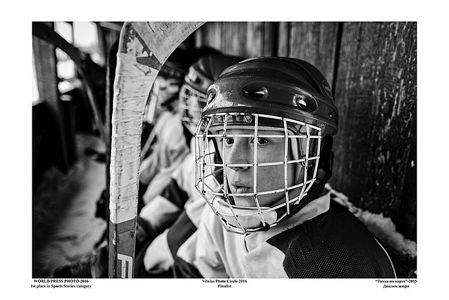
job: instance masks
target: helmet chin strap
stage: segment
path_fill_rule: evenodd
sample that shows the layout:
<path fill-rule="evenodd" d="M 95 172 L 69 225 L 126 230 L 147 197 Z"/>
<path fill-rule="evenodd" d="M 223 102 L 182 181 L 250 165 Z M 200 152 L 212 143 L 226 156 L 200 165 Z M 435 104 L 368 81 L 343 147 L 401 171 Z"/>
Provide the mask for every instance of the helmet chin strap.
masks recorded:
<path fill-rule="evenodd" d="M 260 212 L 262 216 L 259 213 L 259 209 L 255 207 L 248 207 L 236 206 L 231 203 L 231 207 L 224 199 L 218 199 L 214 202 L 214 206 L 224 220 L 229 224 L 237 228 L 241 226 L 247 229 L 259 228 L 262 224 L 262 217 L 265 222 L 265 226 L 269 227 L 276 222 L 277 216 L 276 212 L 272 210 L 268 207 L 260 207 Z M 234 216 L 238 214 L 238 218 Z"/>

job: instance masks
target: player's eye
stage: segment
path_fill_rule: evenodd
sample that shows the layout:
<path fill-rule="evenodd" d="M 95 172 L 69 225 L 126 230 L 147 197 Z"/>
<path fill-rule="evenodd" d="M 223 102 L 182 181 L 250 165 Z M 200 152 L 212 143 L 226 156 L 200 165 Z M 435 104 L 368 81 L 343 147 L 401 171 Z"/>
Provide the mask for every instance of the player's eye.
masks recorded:
<path fill-rule="evenodd" d="M 234 139 L 232 138 L 227 137 L 223 139 L 225 140 L 224 141 L 225 145 L 232 145 L 234 143 Z"/>
<path fill-rule="evenodd" d="M 268 139 L 264 138 L 258 138 L 257 141 L 258 145 L 264 145 L 268 143 L 269 143 Z M 252 140 L 249 142 L 253 143 L 254 141 L 254 139 L 250 139 Z"/>
<path fill-rule="evenodd" d="M 260 145 L 264 145 L 268 143 L 269 141 L 265 138 L 258 138 L 258 144 Z"/>

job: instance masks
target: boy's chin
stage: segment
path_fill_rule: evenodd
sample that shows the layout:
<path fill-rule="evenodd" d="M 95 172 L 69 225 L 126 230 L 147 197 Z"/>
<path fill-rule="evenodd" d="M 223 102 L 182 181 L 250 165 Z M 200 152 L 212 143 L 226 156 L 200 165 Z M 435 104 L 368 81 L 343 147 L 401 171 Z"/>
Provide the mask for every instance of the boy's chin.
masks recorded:
<path fill-rule="evenodd" d="M 238 197 L 234 196 L 233 198 L 235 205 L 240 207 L 257 208 L 257 205 L 255 200 L 254 197 L 250 196 L 244 196 Z M 258 198 L 259 206 L 262 207 L 267 207 L 272 203 L 276 201 L 274 200 L 273 200 L 262 198 L 263 199 Z"/>
<path fill-rule="evenodd" d="M 239 197 L 233 196 L 234 203 L 236 206 L 245 207 L 256 207 L 256 203 L 255 202 L 254 197 L 248 196 L 241 196 Z"/>

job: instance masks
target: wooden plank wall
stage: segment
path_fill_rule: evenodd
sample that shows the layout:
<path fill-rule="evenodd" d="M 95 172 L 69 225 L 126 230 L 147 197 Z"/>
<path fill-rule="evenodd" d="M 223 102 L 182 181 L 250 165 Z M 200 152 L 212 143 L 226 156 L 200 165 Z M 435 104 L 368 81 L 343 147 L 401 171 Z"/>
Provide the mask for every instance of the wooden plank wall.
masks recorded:
<path fill-rule="evenodd" d="M 403 196 L 405 192 L 407 172 L 416 172 L 416 167 L 408 168 L 416 165 L 416 136 L 416 23 L 346 23 L 344 27 L 342 38 L 335 93 L 340 115 L 339 134 L 336 140 L 336 174 L 341 175 L 334 178 L 334 184 L 343 190 L 348 191 L 359 205 L 374 212 L 383 212 L 388 215 L 394 215 L 398 210 L 402 201 L 416 201 L 416 192 L 415 199 L 405 199 Z M 416 185 L 407 188 L 416 189 Z"/>
<path fill-rule="evenodd" d="M 417 143 L 416 128 L 417 84 L 416 80 L 417 34 L 416 23 L 373 23 L 292 22 L 270 23 L 259 22 L 239 23 L 207 23 L 197 31 L 195 37 L 197 46 L 209 46 L 217 48 L 224 53 L 250 57 L 259 56 L 287 56 L 307 60 L 316 66 L 326 77 L 333 88 L 336 102 L 340 116 L 339 132 L 334 141 L 335 162 L 333 176 L 330 182 L 333 187 L 349 196 L 350 200 L 357 205 L 370 211 L 392 217 L 401 232 L 409 238 L 416 240 L 416 149 Z"/>
<path fill-rule="evenodd" d="M 333 81 L 334 65 L 336 51 L 338 23 L 290 23 L 286 43 L 290 44 L 286 56 L 303 59 L 311 63 L 319 69 L 323 74 L 331 85 Z"/>
<path fill-rule="evenodd" d="M 263 22 L 229 22 L 223 23 L 214 22 L 203 25 L 195 34 L 196 46 L 209 46 L 217 49 L 227 54 L 232 55 L 249 57 L 262 56 L 270 56 L 274 55 L 274 47 L 276 44 L 274 41 L 275 35 L 273 31 L 277 23 Z"/>

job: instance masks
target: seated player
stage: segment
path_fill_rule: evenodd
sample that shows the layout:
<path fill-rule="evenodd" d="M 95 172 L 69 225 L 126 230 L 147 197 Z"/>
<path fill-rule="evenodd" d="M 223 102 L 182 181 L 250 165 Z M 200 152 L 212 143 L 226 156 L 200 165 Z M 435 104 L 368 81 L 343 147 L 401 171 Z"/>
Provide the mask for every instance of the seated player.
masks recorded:
<path fill-rule="evenodd" d="M 156 79 L 150 94 L 143 121 L 142 146 L 142 157 L 143 161 L 141 166 L 139 196 L 138 210 L 140 211 L 143 205 L 142 196 L 145 192 L 155 195 L 159 194 L 169 182 L 171 174 L 189 152 L 189 139 L 186 135 L 180 116 L 177 112 L 179 91 L 183 82 L 183 78 L 192 59 L 201 55 L 218 52 L 211 48 L 205 47 L 188 51 L 177 49 L 163 66 Z M 107 277 L 107 260 L 108 254 L 107 229 L 101 238 L 97 243 L 93 251 L 75 263 L 60 267 L 54 272 L 53 277 Z M 142 218 L 137 219 L 137 234 L 136 249 L 140 248 L 145 241 L 154 236 L 149 223 Z M 96 215 L 106 219 L 104 208 L 107 204 L 106 193 L 103 193 Z M 160 225 L 163 229 L 164 224 L 155 224 L 155 228 Z"/>
<path fill-rule="evenodd" d="M 207 47 L 202 47 L 197 49 L 185 50 L 177 49 L 170 57 L 159 73 L 153 86 L 148 102 L 146 116 L 147 123 L 152 123 L 154 126 L 142 148 L 142 160 L 139 178 L 140 183 L 139 192 L 140 208 L 162 192 L 169 182 L 171 173 L 181 164 L 185 157 L 189 152 L 189 147 L 191 135 L 183 124 L 179 112 L 179 93 L 189 66 L 201 57 L 218 52 L 217 50 Z"/>
<path fill-rule="evenodd" d="M 191 151 L 184 159 L 181 165 L 173 172 L 170 182 L 160 195 L 153 198 L 142 210 L 140 217 L 148 221 L 153 232 L 159 233 L 161 228 L 165 228 L 174 221 L 174 216 L 179 217 L 174 226 L 166 230 L 152 242 L 149 239 L 147 244 L 151 244 L 146 251 L 138 255 L 138 264 L 142 264 L 139 260 L 144 259 L 145 268 L 140 276 L 171 276 L 171 267 L 178 248 L 197 228 L 201 211 L 206 204 L 194 186 L 194 167 L 193 140 L 191 140 Z M 202 111 L 206 103 L 206 91 L 209 86 L 225 68 L 244 59 L 242 58 L 217 54 L 201 57 L 197 62 L 190 67 L 180 93 L 180 112 L 186 132 L 186 137 L 189 141 L 194 134 Z"/>
<path fill-rule="evenodd" d="M 187 142 L 183 132 L 182 122 L 177 113 L 179 91 L 182 84 L 185 72 L 181 64 L 173 61 L 167 61 L 164 65 L 157 77 L 151 90 L 144 117 L 144 123 L 153 124 L 151 131 L 148 137 L 142 147 L 142 159 L 139 178 L 140 184 L 139 192 L 143 195 L 147 190 L 151 183 L 154 188 L 150 188 L 154 195 L 160 193 L 171 173 L 182 161 L 189 151 Z M 146 201 L 147 197 L 143 196 L 143 203 L 140 203 L 139 209 Z"/>
<path fill-rule="evenodd" d="M 197 175 L 196 186 L 209 205 L 210 209 L 204 209 L 199 227 L 194 236 L 187 241 L 177 253 L 181 260 L 177 276 L 216 278 L 224 277 L 241 278 L 289 278 L 293 277 L 312 278 L 368 278 L 395 277 L 395 271 L 387 253 L 375 238 L 356 217 L 335 202 L 331 203 L 329 194 L 323 187 L 331 175 L 332 159 L 332 136 L 337 132 L 338 116 L 329 85 L 322 74 L 310 64 L 301 60 L 289 58 L 267 57 L 246 60 L 226 69 L 208 90 L 207 105 L 203 111 L 196 136 L 197 145 L 196 160 Z M 208 184 L 213 177 L 216 184 Z"/>

